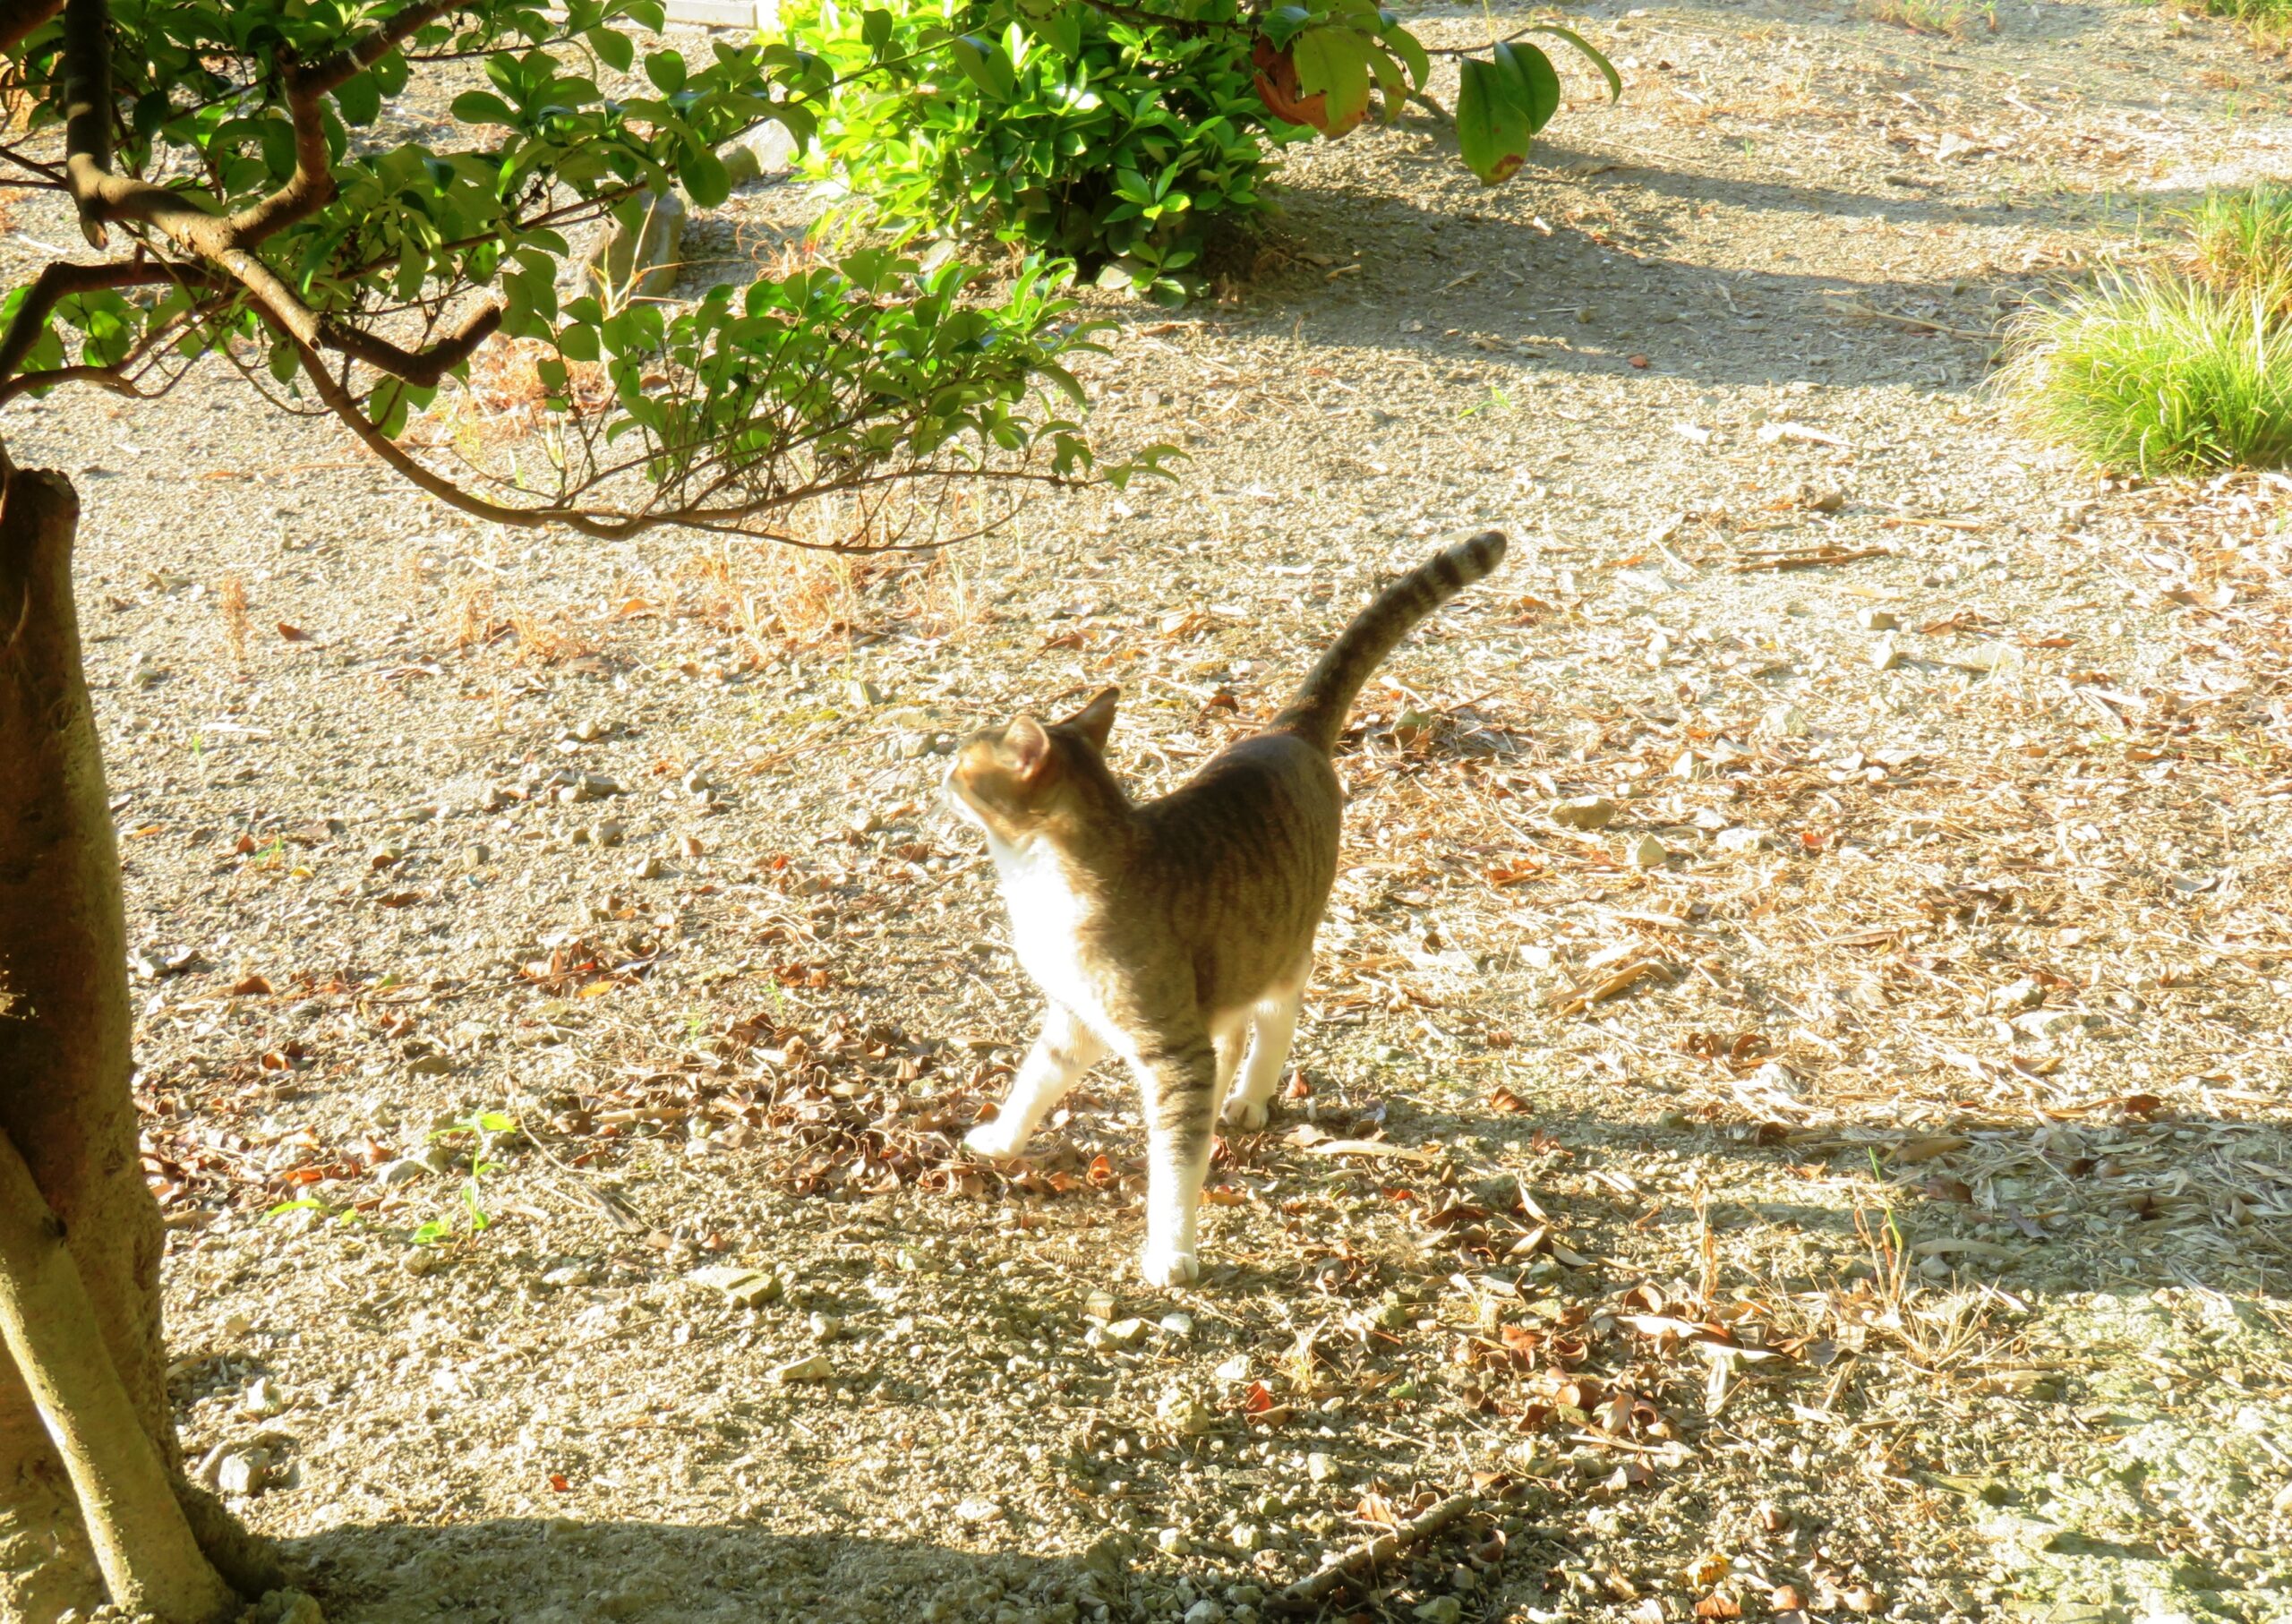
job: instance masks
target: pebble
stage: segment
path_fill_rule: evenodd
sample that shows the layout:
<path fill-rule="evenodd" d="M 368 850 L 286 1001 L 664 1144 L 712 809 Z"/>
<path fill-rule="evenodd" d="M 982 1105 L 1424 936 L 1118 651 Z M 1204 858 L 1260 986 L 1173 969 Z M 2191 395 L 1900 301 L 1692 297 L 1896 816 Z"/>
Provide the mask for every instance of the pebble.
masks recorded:
<path fill-rule="evenodd" d="M 229 1453 L 223 1457 L 217 1468 L 216 1483 L 222 1494 L 244 1497 L 260 1492 L 269 1477 L 272 1457 L 269 1449 L 256 1447 Z"/>
<path fill-rule="evenodd" d="M 1604 828 L 1613 819 L 1617 808 L 1612 801 L 1600 797 L 1580 797 L 1556 801 L 1550 811 L 1553 821 L 1564 827 L 1588 832 Z"/>
<path fill-rule="evenodd" d="M 1752 852 L 1769 848 L 1775 843 L 1773 836 L 1765 831 L 1741 826 L 1723 829 L 1715 838 L 1715 845 L 1720 851 L 1741 853 Z"/>
<path fill-rule="evenodd" d="M 599 821 L 588 830 L 591 842 L 599 847 L 616 847 L 623 843 L 625 837 L 625 825 L 618 820 L 606 819 Z"/>
<path fill-rule="evenodd" d="M 1672 854 L 1660 839 L 1651 833 L 1643 835 L 1629 847 L 1628 854 L 1629 859 L 1633 867 L 1644 869 L 1655 868 L 1663 865 Z"/>
<path fill-rule="evenodd" d="M 1102 1321 L 1111 1321 L 1116 1314 L 1117 1303 L 1112 1294 L 1103 1289 L 1093 1289 L 1085 1298 L 1083 1312 L 1087 1318 Z"/>
<path fill-rule="evenodd" d="M 1218 1421 L 1213 1412 L 1191 1395 L 1182 1392 L 1174 1392 L 1165 1396 L 1158 1405 L 1158 1416 L 1181 1437 L 1202 1437 L 1215 1429 Z"/>
<path fill-rule="evenodd" d="M 414 1158 L 401 1158 L 382 1164 L 375 1169 L 372 1176 L 376 1183 L 386 1188 L 399 1187 L 429 1175 L 432 1170 Z"/>
<path fill-rule="evenodd" d="M 1133 1317 L 1113 1321 L 1104 1327 L 1104 1339 L 1114 1346 L 1126 1347 L 1135 1345 L 1145 1337 L 1148 1327 L 1142 1319 Z"/>
<path fill-rule="evenodd" d="M 693 1271 L 686 1278 L 693 1283 L 720 1292 L 738 1306 L 754 1308 L 777 1300 L 783 1294 L 783 1283 L 775 1274 L 740 1265 L 714 1265 Z"/>
<path fill-rule="evenodd" d="M 1454 1596 L 1440 1596 L 1421 1604 L 1415 1609 L 1413 1616 L 1424 1624 L 1459 1624 L 1462 1615 L 1462 1603 Z"/>
<path fill-rule="evenodd" d="M 444 1266 L 444 1258 L 432 1247 L 418 1246 L 410 1249 L 402 1259 L 401 1267 L 406 1273 L 420 1278 L 435 1273 Z"/>
<path fill-rule="evenodd" d="M 2030 1036 L 2042 1039 L 2053 1039 L 2082 1029 L 2084 1023 L 2084 1017 L 2073 1011 L 2062 1009 L 2045 1009 L 2014 1018 L 2012 1023 L 2017 1030 Z"/>
<path fill-rule="evenodd" d="M 1223 1603 L 1212 1598 L 1203 1598 L 1195 1602 L 1184 1614 L 1184 1624 L 1226 1624 L 1227 1614 Z"/>
<path fill-rule="evenodd" d="M 1160 1329 L 1168 1335 L 1180 1338 L 1191 1336 L 1194 1329 L 1194 1320 L 1184 1312 L 1174 1312 L 1162 1317 L 1159 1322 Z"/>
<path fill-rule="evenodd" d="M 646 856 L 637 859 L 631 868 L 632 877 L 640 880 L 660 879 L 666 872 L 666 867 L 659 856 Z"/>
<path fill-rule="evenodd" d="M 783 1384 L 828 1380 L 834 1374 L 834 1367 L 825 1354 L 815 1354 L 803 1358 L 788 1362 L 774 1367 L 769 1373 L 773 1382 Z"/>
<path fill-rule="evenodd" d="M 2006 1013 L 2031 1008 L 2042 1002 L 2043 989 L 2033 979 L 2023 978 L 1994 990 L 1988 997 L 1988 1008 L 1993 1013 Z"/>
<path fill-rule="evenodd" d="M 1338 1465 L 1327 1452 L 1313 1451 L 1308 1454 L 1306 1459 L 1307 1474 L 1310 1480 L 1317 1483 L 1328 1482 L 1337 1475 Z"/>
<path fill-rule="evenodd" d="M 257 1418 L 267 1418 L 278 1415 L 286 1408 L 286 1401 L 278 1383 L 271 1378 L 265 1376 L 257 1378 L 248 1385 L 244 1393 L 241 1406 L 243 1413 Z"/>
<path fill-rule="evenodd" d="M 1866 607 L 1857 611 L 1856 621 L 1865 630 L 1886 632 L 1900 629 L 1900 621 L 1893 612 L 1881 609 Z"/>
<path fill-rule="evenodd" d="M 1899 647 L 1891 637 L 1879 639 L 1870 652 L 1870 662 L 1875 669 L 1883 671 L 1895 669 L 1902 664 L 1903 657 Z"/>
<path fill-rule="evenodd" d="M 1245 1554 L 1251 1554 L 1262 1548 L 1264 1542 L 1263 1533 L 1253 1524 L 1237 1524 L 1229 1531 L 1228 1541 L 1234 1547 Z"/>
<path fill-rule="evenodd" d="M 551 1269 L 541 1275 L 541 1284 L 553 1289 L 563 1289 L 589 1285 L 594 1279 L 593 1271 L 585 1264 L 566 1264 Z"/>
<path fill-rule="evenodd" d="M 1192 1549 L 1190 1540 L 1183 1529 L 1176 1526 L 1166 1526 L 1158 1531 L 1155 1537 L 1158 1547 L 1167 1554 L 1183 1556 Z"/>

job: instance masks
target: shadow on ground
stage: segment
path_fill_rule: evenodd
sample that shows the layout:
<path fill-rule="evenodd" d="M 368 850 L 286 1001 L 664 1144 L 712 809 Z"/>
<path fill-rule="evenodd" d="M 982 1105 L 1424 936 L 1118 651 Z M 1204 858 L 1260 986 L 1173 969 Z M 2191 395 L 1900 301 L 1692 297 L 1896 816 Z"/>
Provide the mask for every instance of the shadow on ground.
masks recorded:
<path fill-rule="evenodd" d="M 930 1620 L 1044 1620 L 1065 1618 L 1119 1586 L 1079 1561 L 966 1551 L 916 1541 L 830 1535 L 794 1535 L 733 1524 L 697 1526 L 581 1521 L 567 1518 L 495 1519 L 463 1525 L 353 1525 L 281 1543 L 302 1580 L 321 1601 L 329 1624 L 411 1624 L 419 1620 L 513 1624 L 698 1624 L 709 1620 L 801 1620 L 821 1624 L 927 1624 Z"/>

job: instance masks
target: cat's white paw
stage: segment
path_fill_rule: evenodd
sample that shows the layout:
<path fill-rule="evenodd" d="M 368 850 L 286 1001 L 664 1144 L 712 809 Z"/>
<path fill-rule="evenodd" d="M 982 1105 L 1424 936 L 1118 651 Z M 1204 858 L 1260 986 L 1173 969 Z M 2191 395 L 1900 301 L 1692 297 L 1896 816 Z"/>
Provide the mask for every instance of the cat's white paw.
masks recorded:
<path fill-rule="evenodd" d="M 1220 1114 L 1220 1124 L 1227 1129 L 1239 1132 L 1253 1132 L 1262 1129 L 1267 1124 L 1270 1115 L 1266 1103 L 1244 1099 L 1237 1097 L 1227 1099 Z"/>
<path fill-rule="evenodd" d="M 974 1156 L 988 1160 L 1004 1161 L 1016 1158 L 1023 1149 L 1024 1141 L 1016 1133 L 1016 1122 L 1007 1118 L 999 1118 L 978 1124 L 967 1133 L 962 1141 L 965 1150 Z"/>
<path fill-rule="evenodd" d="M 1181 1286 L 1193 1284 L 1200 1275 L 1199 1259 L 1194 1253 L 1166 1251 L 1150 1245 L 1142 1255 L 1142 1273 L 1146 1283 L 1154 1286 Z"/>

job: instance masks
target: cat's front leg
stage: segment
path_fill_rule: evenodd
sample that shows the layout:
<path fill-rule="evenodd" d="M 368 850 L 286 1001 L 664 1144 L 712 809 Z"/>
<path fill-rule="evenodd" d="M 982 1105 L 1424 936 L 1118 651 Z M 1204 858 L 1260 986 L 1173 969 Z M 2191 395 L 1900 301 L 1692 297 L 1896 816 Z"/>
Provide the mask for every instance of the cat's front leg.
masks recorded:
<path fill-rule="evenodd" d="M 992 1161 L 1016 1158 L 1040 1123 L 1104 1052 L 1104 1047 L 1093 1033 L 1060 1004 L 1048 1005 L 1041 1029 L 995 1119 L 974 1126 L 963 1138 L 964 1148 L 972 1154 Z"/>
<path fill-rule="evenodd" d="M 1207 1033 L 1188 1037 L 1141 1054 L 1142 1081 L 1146 1090 L 1149 1132 L 1148 1230 L 1141 1269 L 1147 1283 L 1159 1286 L 1191 1285 L 1200 1275 L 1196 1235 L 1199 1196 L 1211 1151 L 1219 1078 L 1216 1048 Z"/>

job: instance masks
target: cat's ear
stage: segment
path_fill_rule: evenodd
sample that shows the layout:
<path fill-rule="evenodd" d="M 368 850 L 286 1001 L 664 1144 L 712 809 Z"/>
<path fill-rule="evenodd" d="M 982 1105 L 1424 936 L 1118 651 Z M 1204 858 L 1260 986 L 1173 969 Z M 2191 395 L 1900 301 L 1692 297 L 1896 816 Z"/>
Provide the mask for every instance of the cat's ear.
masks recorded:
<path fill-rule="evenodd" d="M 1005 729 L 1003 739 L 1003 749 L 1015 776 L 1023 781 L 1031 780 L 1039 773 L 1049 758 L 1051 743 L 1048 731 L 1031 715 L 1021 714 Z"/>
<path fill-rule="evenodd" d="M 1121 689 L 1110 685 L 1099 692 L 1084 706 L 1065 720 L 1062 725 L 1084 739 L 1097 754 L 1104 756 Z"/>

